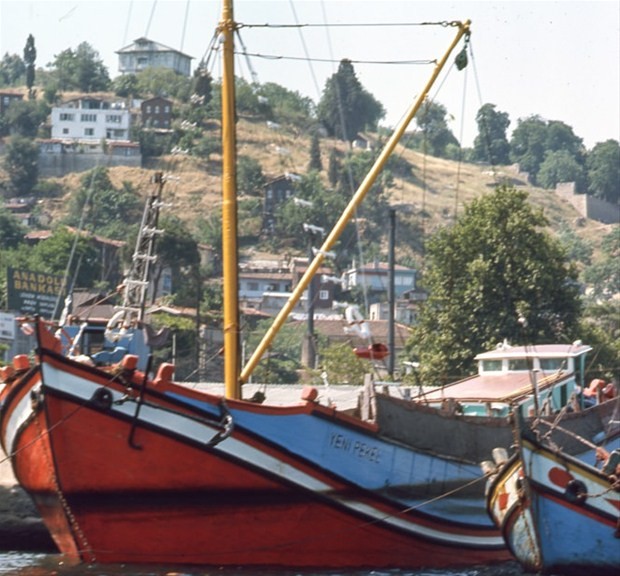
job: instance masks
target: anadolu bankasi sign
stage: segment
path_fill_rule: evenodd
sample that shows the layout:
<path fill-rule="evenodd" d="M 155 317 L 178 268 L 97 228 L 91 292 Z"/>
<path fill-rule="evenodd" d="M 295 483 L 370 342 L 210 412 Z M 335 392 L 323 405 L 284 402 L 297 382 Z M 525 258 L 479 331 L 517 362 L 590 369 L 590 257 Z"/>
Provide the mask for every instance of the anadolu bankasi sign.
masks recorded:
<path fill-rule="evenodd" d="M 9 310 L 15 311 L 25 315 L 38 315 L 47 319 L 52 319 L 54 315 L 58 316 L 61 310 L 55 310 L 62 307 L 64 300 L 64 294 L 62 290 L 63 277 L 45 273 L 9 268 L 7 270 L 7 297 Z"/>

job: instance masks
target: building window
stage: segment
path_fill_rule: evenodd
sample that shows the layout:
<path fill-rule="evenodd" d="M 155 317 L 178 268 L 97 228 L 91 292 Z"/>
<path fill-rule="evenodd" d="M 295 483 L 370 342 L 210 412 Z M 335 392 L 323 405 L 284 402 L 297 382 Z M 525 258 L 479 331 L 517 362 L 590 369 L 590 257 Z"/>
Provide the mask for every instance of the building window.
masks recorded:
<path fill-rule="evenodd" d="M 74 119 L 75 115 L 72 113 L 60 113 L 59 119 L 61 120 L 59 121 L 74 121 Z"/>
<path fill-rule="evenodd" d="M 69 133 L 69 129 L 67 128 L 63 128 L 62 132 L 64 135 L 68 135 Z"/>
<path fill-rule="evenodd" d="M 96 122 L 97 118 L 97 114 L 81 114 L 81 122 Z"/>
<path fill-rule="evenodd" d="M 171 113 L 170 112 L 170 107 L 169 105 L 165 105 L 164 108 L 164 112 L 167 114 Z"/>
<path fill-rule="evenodd" d="M 160 108 L 159 106 L 155 106 L 154 109 L 155 114 L 159 114 L 160 112 Z"/>
<path fill-rule="evenodd" d="M 106 115 L 106 122 L 109 123 L 121 123 L 122 121 L 122 116 L 117 114 L 109 114 L 111 115 Z"/>
<path fill-rule="evenodd" d="M 94 129 L 92 128 L 85 128 L 84 131 L 84 135 L 87 136 L 94 136 Z"/>
<path fill-rule="evenodd" d="M 152 106 L 148 105 L 146 107 L 146 113 L 149 114 L 151 113 L 151 107 Z"/>
<path fill-rule="evenodd" d="M 328 300 L 329 298 L 329 291 L 327 290 L 320 290 L 319 293 L 319 299 L 322 300 Z"/>
<path fill-rule="evenodd" d="M 248 282 L 247 284 L 249 292 L 250 291 L 258 291 L 259 287 L 258 283 L 256 282 Z"/>

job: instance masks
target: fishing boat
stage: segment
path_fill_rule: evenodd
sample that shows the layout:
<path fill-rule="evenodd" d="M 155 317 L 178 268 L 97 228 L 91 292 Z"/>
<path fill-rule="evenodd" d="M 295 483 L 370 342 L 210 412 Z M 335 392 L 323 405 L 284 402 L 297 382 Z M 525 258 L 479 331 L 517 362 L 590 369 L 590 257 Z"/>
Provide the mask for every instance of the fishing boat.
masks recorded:
<path fill-rule="evenodd" d="M 236 220 L 233 37 L 236 28 L 230 0 L 224 0 L 219 30 L 224 54 L 222 92 L 224 329 L 225 394 L 211 394 L 174 382 L 174 365 L 164 362 L 152 375 L 150 362 L 142 369 L 138 355 L 128 353 L 108 366 L 65 353 L 55 325 L 35 318 L 38 344 L 34 363 L 25 358 L 4 375 L 0 395 L 0 439 L 20 485 L 30 494 L 57 545 L 69 562 L 188 564 L 227 566 L 346 569 L 433 568 L 500 562 L 511 556 L 498 530 L 485 512 L 483 488 L 485 479 L 475 459 L 463 459 L 418 445 L 419 435 L 406 442 L 381 419 L 385 411 L 361 417 L 320 404 L 316 388 L 304 388 L 298 402 L 283 407 L 243 399 L 242 388 L 352 216 L 416 114 L 455 47 L 470 35 L 469 22 L 453 22 L 455 35 L 445 55 L 438 60 L 428 82 L 388 142 L 289 299 L 245 366 L 240 370 Z M 553 382 L 571 386 L 564 372 Z"/>
<path fill-rule="evenodd" d="M 451 521 L 417 510 L 412 468 L 431 468 L 432 459 L 379 434 L 377 426 L 316 403 L 316 390 L 309 389 L 294 406 L 276 407 L 242 400 L 241 388 L 263 353 L 260 346 L 240 374 L 237 280 L 233 41 L 235 27 L 230 0 L 224 1 L 220 29 L 224 59 L 222 92 L 224 321 L 225 329 L 225 396 L 202 393 L 172 381 L 174 365 L 162 364 L 154 377 L 137 366 L 138 356 L 128 353 L 112 367 L 97 366 L 62 353 L 62 343 L 55 335 L 56 328 L 38 318 L 35 326 L 38 339 L 37 357 L 32 366 L 22 365 L 4 380 L 1 396 L 0 437 L 20 485 L 31 495 L 60 551 L 69 559 L 86 562 L 184 563 L 188 564 L 343 568 L 445 566 L 506 560 L 507 552 L 494 527 Z M 294 296 L 275 319 L 271 334 L 276 332 L 346 225 L 416 113 L 454 48 L 469 31 L 469 22 L 453 24 L 456 34 L 445 55 L 437 63 L 429 82 L 393 136 L 305 274 Z"/>
<path fill-rule="evenodd" d="M 620 422 L 617 411 L 613 426 L 600 441 L 604 448 L 559 427 L 558 431 L 574 444 L 573 450 L 564 443 L 549 442 L 547 426 L 521 424 L 518 428 L 518 450 L 497 472 L 490 483 L 488 494 L 488 511 L 501 530 L 511 552 L 526 570 L 538 573 L 576 575 L 583 574 L 616 575 L 620 568 Z M 597 456 L 602 462 L 602 466 L 597 466 Z"/>

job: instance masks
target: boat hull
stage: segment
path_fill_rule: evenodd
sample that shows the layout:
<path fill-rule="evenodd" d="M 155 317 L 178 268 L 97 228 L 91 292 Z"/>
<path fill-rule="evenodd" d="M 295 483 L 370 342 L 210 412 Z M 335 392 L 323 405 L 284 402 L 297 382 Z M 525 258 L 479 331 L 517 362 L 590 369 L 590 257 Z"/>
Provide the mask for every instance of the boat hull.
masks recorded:
<path fill-rule="evenodd" d="M 10 454 L 18 481 L 33 498 L 58 547 L 69 558 L 84 562 L 226 565 L 321 568 L 443 567 L 505 561 L 509 554 L 495 527 L 455 521 L 419 509 L 411 504 L 420 498 L 418 480 L 411 472 L 416 457 L 410 449 L 380 438 L 375 427 L 309 402 L 285 409 L 221 399 L 169 383 L 144 383 L 137 374 L 131 378 L 89 367 L 44 350 L 40 362 L 41 378 L 16 382 L 0 413 L 0 422 L 5 450 Z"/>
<path fill-rule="evenodd" d="M 544 573 L 613 575 L 620 569 L 620 547 L 619 536 L 620 492 L 617 483 L 592 466 L 580 460 L 544 446 L 532 438 L 522 438 L 520 450 L 500 471 L 490 487 L 488 503 L 490 513 L 501 530 L 512 553 L 527 570 Z M 608 443 L 609 448 L 618 448 L 620 442 L 617 437 Z M 588 451 L 590 459 L 594 460 L 594 452 Z"/>

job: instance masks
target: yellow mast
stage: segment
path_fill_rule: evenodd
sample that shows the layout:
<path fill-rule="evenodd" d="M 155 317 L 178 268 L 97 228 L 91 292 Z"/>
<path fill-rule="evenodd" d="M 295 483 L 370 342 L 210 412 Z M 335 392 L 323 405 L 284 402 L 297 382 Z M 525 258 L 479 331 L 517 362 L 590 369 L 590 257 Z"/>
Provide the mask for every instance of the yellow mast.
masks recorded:
<path fill-rule="evenodd" d="M 224 351 L 225 361 L 224 372 L 226 397 L 236 399 L 241 397 L 239 374 L 240 367 L 239 354 L 238 273 L 236 168 L 235 96 L 234 73 L 234 35 L 236 27 L 233 15 L 232 0 L 223 0 L 223 7 L 219 30 L 223 48 L 222 107 L 222 152 L 223 156 L 222 171 L 223 202 L 222 209 L 222 239 L 224 314 Z"/>
<path fill-rule="evenodd" d="M 359 187 L 345 210 L 320 249 L 287 302 L 276 317 L 273 323 L 243 369 L 240 376 L 241 382 L 246 382 L 296 304 L 321 265 L 325 253 L 331 249 L 354 214 L 357 207 L 363 200 L 368 191 L 372 186 L 409 124 L 414 118 L 448 59 L 450 55 L 462 37 L 470 34 L 470 20 L 463 22 L 451 22 L 450 25 L 457 26 L 458 31 L 450 46 L 442 58 L 436 65 L 432 74 L 424 89 L 410 109 L 401 123 L 394 132 L 364 180 Z"/>

